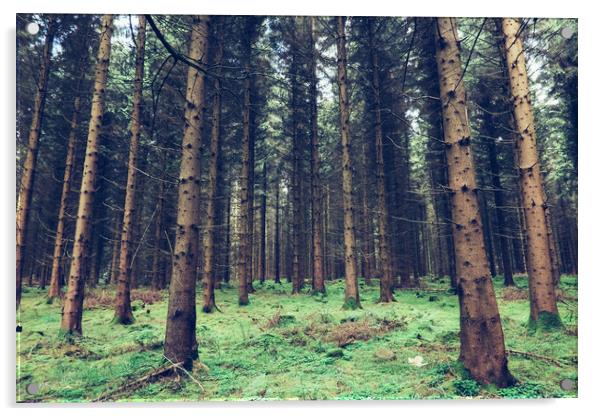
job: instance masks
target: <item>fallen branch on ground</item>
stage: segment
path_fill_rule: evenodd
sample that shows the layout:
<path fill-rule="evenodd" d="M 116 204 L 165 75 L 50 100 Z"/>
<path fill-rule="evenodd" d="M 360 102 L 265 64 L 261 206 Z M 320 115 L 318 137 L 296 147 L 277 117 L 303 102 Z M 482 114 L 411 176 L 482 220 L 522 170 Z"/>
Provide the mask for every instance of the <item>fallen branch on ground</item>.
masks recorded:
<path fill-rule="evenodd" d="M 140 388 L 143 384 L 149 383 L 157 379 L 168 375 L 168 374 L 181 367 L 180 363 L 176 364 L 172 364 L 158 368 L 138 379 L 125 383 L 114 390 L 103 394 L 97 398 L 92 402 L 101 402 L 116 398 L 122 395 Z"/>
<path fill-rule="evenodd" d="M 507 352 L 514 355 L 521 356 L 528 358 L 533 358 L 548 362 L 560 367 L 561 366 L 565 366 L 570 364 L 566 363 L 565 363 L 556 359 L 533 353 L 508 349 Z"/>

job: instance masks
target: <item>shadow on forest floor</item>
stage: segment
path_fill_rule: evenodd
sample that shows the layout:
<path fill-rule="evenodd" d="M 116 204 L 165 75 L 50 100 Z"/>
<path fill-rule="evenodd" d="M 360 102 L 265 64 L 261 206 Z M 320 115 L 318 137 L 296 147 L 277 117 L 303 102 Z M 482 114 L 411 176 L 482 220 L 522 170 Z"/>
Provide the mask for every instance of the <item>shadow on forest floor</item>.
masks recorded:
<path fill-rule="evenodd" d="M 506 340 L 510 368 L 521 384 L 505 389 L 479 386 L 467 377 L 457 363 L 459 322 L 457 297 L 446 291 L 447 279 L 423 278 L 424 288 L 396 292 L 396 303 L 378 304 L 378 286 L 360 285 L 362 309 L 354 311 L 342 310 L 343 281 L 327 282 L 328 296 L 290 295 L 290 285 L 267 282 L 261 287 L 257 282 L 250 306 L 238 307 L 236 288 L 217 289 L 216 298 L 221 312 L 205 314 L 198 308 L 197 335 L 202 365 L 196 365 L 191 374 L 203 387 L 187 377 L 160 379 L 115 396 L 116 401 L 160 401 L 326 399 L 427 399 L 467 397 L 502 398 L 576 397 L 576 391 L 564 391 L 560 386 L 562 379 L 577 380 L 577 276 L 563 276 L 558 293 L 560 313 L 566 328 L 552 333 L 529 335 L 527 325 L 529 306 L 526 277 L 516 276 L 518 288 L 502 288 L 500 278 L 494 279 Z M 17 400 L 27 402 L 88 402 L 163 365 L 163 342 L 168 292 L 158 294 L 144 289 L 137 290 L 132 298 L 136 322 L 128 327 L 112 323 L 114 288 L 89 290 L 83 321 L 84 336 L 73 345 L 59 342 L 60 303 L 47 304 L 44 291 L 25 287 L 21 307 L 20 322 L 23 331 L 17 334 Z M 38 387 L 37 393 L 29 394 L 26 387 L 33 384 Z"/>

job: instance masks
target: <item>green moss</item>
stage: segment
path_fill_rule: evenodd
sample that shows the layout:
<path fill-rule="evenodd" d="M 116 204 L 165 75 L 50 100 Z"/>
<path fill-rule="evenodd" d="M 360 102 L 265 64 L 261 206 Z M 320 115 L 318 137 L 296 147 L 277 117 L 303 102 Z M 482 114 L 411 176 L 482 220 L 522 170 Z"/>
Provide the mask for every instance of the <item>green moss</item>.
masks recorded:
<path fill-rule="evenodd" d="M 355 310 L 361 307 L 359 303 L 355 298 L 351 297 L 350 297 L 346 299 L 343 305 L 343 309 L 346 310 Z"/>
<path fill-rule="evenodd" d="M 203 385 L 204 391 L 186 375 L 178 381 L 166 378 L 130 391 L 116 399 L 123 401 L 161 401 L 313 399 L 388 399 L 455 398 L 474 393 L 479 397 L 575 397 L 578 392 L 561 390 L 560 383 L 563 379 L 577 380 L 577 338 L 572 331 L 541 332 L 526 338 L 529 300 L 504 300 L 501 294 L 504 289 L 502 280 L 494 282 L 507 348 L 542 355 L 562 362 L 561 367 L 528 357 L 509 355 L 509 371 L 523 383 L 509 389 L 481 388 L 476 394 L 457 358 L 459 354 L 459 322 L 457 297 L 445 292 L 449 281 L 424 278 L 423 297 L 416 297 L 416 291 L 397 291 L 397 303 L 378 304 L 379 286 L 365 286 L 362 291 L 363 308 L 350 311 L 341 308 L 345 288 L 343 280 L 327 282 L 328 302 L 316 302 L 316 296 L 290 296 L 291 283 L 259 285 L 248 306 L 239 307 L 237 287 L 225 287 L 215 292 L 221 313 L 203 314 L 199 303 L 197 318 L 197 340 L 199 344 L 199 359 L 208 369 L 196 364 L 190 374 Z M 113 307 L 86 309 L 83 316 L 83 337 L 70 337 L 69 342 L 56 337 L 60 327 L 61 302 L 46 305 L 46 292 L 33 288 L 23 295 L 20 319 L 23 330 L 18 336 L 17 394 L 21 401 L 70 402 L 90 401 L 163 365 L 163 343 L 167 310 L 167 297 L 134 312 L 135 323 L 128 326 L 109 324 L 114 314 Z M 389 329 L 364 340 L 357 340 L 341 349 L 336 341 L 327 337 L 336 330 L 363 325 Z M 569 297 L 559 307 L 562 321 L 577 326 L 576 277 L 562 276 L 561 288 Z M 379 360 L 377 351 L 385 349 L 395 352 L 396 360 Z M 27 395 L 26 386 L 33 381 L 41 386 L 37 396 Z M 418 368 L 407 360 L 421 355 L 426 365 Z M 524 290 L 527 285 L 526 277 L 516 276 L 516 283 Z M 439 302 L 429 302 L 430 290 L 436 290 Z M 87 296 L 101 290 L 113 292 L 113 288 L 87 290 Z M 274 326 L 274 316 L 280 316 L 283 321 Z"/>
<path fill-rule="evenodd" d="M 564 328 L 559 314 L 552 313 L 545 311 L 541 311 L 537 319 L 530 318 L 528 323 L 529 333 L 533 334 L 541 331 L 546 332 L 558 330 Z"/>

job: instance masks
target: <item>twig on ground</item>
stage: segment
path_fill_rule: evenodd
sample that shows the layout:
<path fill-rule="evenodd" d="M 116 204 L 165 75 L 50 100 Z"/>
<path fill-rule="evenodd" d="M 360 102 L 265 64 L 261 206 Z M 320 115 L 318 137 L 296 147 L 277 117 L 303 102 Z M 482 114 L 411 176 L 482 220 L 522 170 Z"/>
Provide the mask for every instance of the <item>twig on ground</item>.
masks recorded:
<path fill-rule="evenodd" d="M 181 368 L 181 364 L 174 364 L 173 361 L 171 365 L 161 367 L 135 380 L 125 383 L 114 390 L 103 394 L 96 398 L 93 402 L 99 402 L 113 399 L 126 393 L 135 390 L 145 384 L 153 381 L 158 378 L 165 376 L 177 368 Z"/>
<path fill-rule="evenodd" d="M 556 359 L 533 353 L 508 349 L 507 352 L 514 355 L 521 356 L 528 358 L 533 358 L 548 362 L 560 367 L 561 366 L 565 366 L 570 364 L 566 363 L 565 363 Z"/>

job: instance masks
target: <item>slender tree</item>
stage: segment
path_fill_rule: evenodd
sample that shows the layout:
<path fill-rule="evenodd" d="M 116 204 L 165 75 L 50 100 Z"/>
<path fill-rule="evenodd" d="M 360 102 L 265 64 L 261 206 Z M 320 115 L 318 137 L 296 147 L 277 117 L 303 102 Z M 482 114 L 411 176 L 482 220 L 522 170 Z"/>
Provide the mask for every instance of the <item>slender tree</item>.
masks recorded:
<path fill-rule="evenodd" d="M 383 146 L 382 127 L 379 64 L 372 19 L 368 18 L 368 34 L 369 38 L 372 75 L 372 87 L 374 106 L 373 112 L 374 116 L 374 137 L 376 153 L 376 188 L 378 210 L 377 215 L 379 250 L 379 254 L 382 272 L 380 278 L 380 302 L 391 302 L 393 298 L 392 286 L 393 280 L 390 249 L 388 239 L 388 209 L 386 201 L 385 176 L 384 169 Z"/>
<path fill-rule="evenodd" d="M 221 150 L 221 113 L 222 109 L 221 98 L 222 91 L 221 84 L 221 69 L 223 53 L 223 40 L 221 20 L 215 20 L 213 65 L 217 68 L 213 81 L 212 118 L 209 166 L 209 180 L 207 194 L 207 217 L 203 237 L 203 280 L 204 284 L 203 305 L 203 312 L 210 313 L 215 309 L 215 282 L 216 278 L 214 269 L 215 263 L 215 247 L 216 207 L 217 186 L 219 171 L 219 161 Z"/>
<path fill-rule="evenodd" d="M 291 97 L 292 129 L 292 196 L 292 257 L 292 293 L 296 294 L 300 293 L 303 283 L 303 277 L 301 273 L 301 236 L 302 232 L 301 187 L 302 148 L 301 143 L 302 127 L 300 107 L 300 69 L 301 65 L 300 61 L 299 44 L 299 17 L 293 17 L 293 22 L 291 52 Z"/>
<path fill-rule="evenodd" d="M 175 363 L 180 363 L 184 368 L 191 369 L 193 359 L 198 358 L 198 347 L 195 334 L 196 326 L 196 271 L 198 260 L 200 194 L 201 196 L 201 146 L 204 110 L 205 75 L 194 66 L 189 66 L 187 75 L 186 104 L 184 118 L 184 130 L 178 189 L 178 204 L 172 273 L 170 285 L 164 352 L 165 357 Z M 210 17 L 203 15 L 194 16 L 188 55 L 197 66 L 205 66 L 207 57 Z"/>
<path fill-rule="evenodd" d="M 503 330 L 487 262 L 481 217 L 478 204 L 476 178 L 470 144 L 470 133 L 458 39 L 455 18 L 437 18 L 435 34 L 436 53 L 443 118 L 444 136 L 446 146 L 449 177 L 449 185 L 452 201 L 452 215 L 460 308 L 460 337 L 461 345 L 460 360 L 473 378 L 482 384 L 494 384 L 501 387 L 512 385 L 515 381 L 508 369 Z"/>
<path fill-rule="evenodd" d="M 324 276 L 324 266 L 322 242 L 322 222 L 321 209 L 320 178 L 319 176 L 320 164 L 318 122 L 318 111 L 317 100 L 318 96 L 317 85 L 318 81 L 317 76 L 317 67 L 316 32 L 315 17 L 309 17 L 310 32 L 309 30 L 311 65 L 310 90 L 311 108 L 311 195 L 312 229 L 313 269 L 312 291 L 316 293 L 325 293 Z"/>
<path fill-rule="evenodd" d="M 146 17 L 140 14 L 138 22 L 138 29 L 136 45 L 135 71 L 132 116 L 130 130 L 130 143 L 127 179 L 121 237 L 119 268 L 114 321 L 126 325 L 133 323 L 134 319 L 131 304 L 130 294 L 132 275 L 132 261 L 133 249 L 132 245 L 134 212 L 136 205 L 136 191 L 138 146 L 141 132 L 142 101 L 144 70 L 144 59 L 146 35 Z"/>
<path fill-rule="evenodd" d="M 67 145 L 67 152 L 63 177 L 63 183 L 59 207 L 54 246 L 53 257 L 48 295 L 48 303 L 52 302 L 55 298 L 60 296 L 61 292 L 61 264 L 63 255 L 64 243 L 65 221 L 67 202 L 71 190 L 73 169 L 75 154 L 75 148 L 81 108 L 81 90 L 87 68 L 88 54 L 83 52 L 81 66 L 81 73 L 75 88 L 75 97 L 73 107 L 73 112 L 70 123 L 70 130 Z"/>
<path fill-rule="evenodd" d="M 120 226 L 120 222 L 118 218 L 116 218 L 113 232 L 112 237 L 112 251 L 110 272 L 106 284 L 112 284 L 116 282 L 119 271 L 119 252 Z"/>
<path fill-rule="evenodd" d="M 36 91 L 34 100 L 32 120 L 29 133 L 26 157 L 23 168 L 16 212 L 16 301 L 18 307 L 21 297 L 21 289 L 25 243 L 33 189 L 34 180 L 36 171 L 40 134 L 44 111 L 52 50 L 53 43 L 56 31 L 56 23 L 54 18 L 50 17 L 47 20 L 47 30 L 43 48 Z"/>
<path fill-rule="evenodd" d="M 276 183 L 275 206 L 275 220 L 274 243 L 274 283 L 281 283 L 280 269 L 281 259 L 281 240 L 280 207 L 280 183 L 278 180 Z"/>
<path fill-rule="evenodd" d="M 520 180 L 522 207 L 524 211 L 527 240 L 527 266 L 529 278 L 530 308 L 530 328 L 535 329 L 550 329 L 562 326 L 556 302 L 552 262 L 550 252 L 550 244 L 546 219 L 547 200 L 544 193 L 536 144 L 535 122 L 532 109 L 524 50 L 520 34 L 520 22 L 514 18 L 503 18 L 501 27 L 504 39 L 505 60 L 507 69 L 516 134 L 516 158 Z"/>
<path fill-rule="evenodd" d="M 113 31 L 113 15 L 108 14 L 101 17 L 100 38 L 97 58 L 95 80 L 88 134 L 76 222 L 71 265 L 68 281 L 68 287 L 63 307 L 61 325 L 61 333 L 67 336 L 82 334 L 82 318 L 84 294 L 85 272 L 85 259 L 90 238 L 90 230 L 92 223 L 92 214 L 96 189 L 97 164 L 104 110 L 104 97 L 106 88 L 111 48 L 111 38 Z"/>
<path fill-rule="evenodd" d="M 353 210 L 353 183 L 351 163 L 351 143 L 349 123 L 349 101 L 347 93 L 347 59 L 345 29 L 345 17 L 338 16 L 336 20 L 337 28 L 336 43 L 337 47 L 337 81 L 339 92 L 340 129 L 342 153 L 342 173 L 343 195 L 344 225 L 344 254 L 345 276 L 345 307 L 354 309 L 360 306 L 356 259 L 356 243 Z"/>
<path fill-rule="evenodd" d="M 152 270 L 151 274 L 152 278 L 152 287 L 156 290 L 163 289 L 165 285 L 164 276 L 162 269 L 163 260 L 162 249 L 165 205 L 165 173 L 167 161 L 167 157 L 164 152 L 161 157 L 161 167 L 162 175 L 158 193 L 156 213 L 154 228 L 154 245 L 155 243 L 152 262 Z"/>
<path fill-rule="evenodd" d="M 257 273 L 260 282 L 262 285 L 265 281 L 267 271 L 266 260 L 266 216 L 267 212 L 268 170 L 268 166 L 267 161 L 263 161 L 262 190 L 260 202 L 260 243 L 258 260 Z"/>
<path fill-rule="evenodd" d="M 251 71 L 252 49 L 256 31 L 255 17 L 246 17 L 243 45 L 243 56 L 245 72 L 245 77 L 243 83 L 243 112 L 242 119 L 243 123 L 242 146 L 242 164 L 240 178 L 240 229 L 238 262 L 237 266 L 239 283 L 239 305 L 243 306 L 249 303 L 249 291 L 252 281 L 252 219 L 253 209 L 252 205 L 253 183 L 253 174 L 254 166 L 252 153 L 254 153 L 254 137 L 252 133 L 251 119 L 252 75 Z"/>

